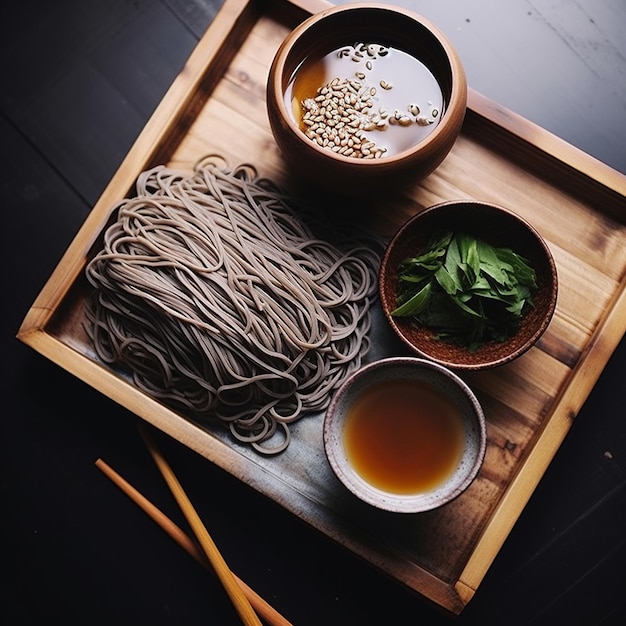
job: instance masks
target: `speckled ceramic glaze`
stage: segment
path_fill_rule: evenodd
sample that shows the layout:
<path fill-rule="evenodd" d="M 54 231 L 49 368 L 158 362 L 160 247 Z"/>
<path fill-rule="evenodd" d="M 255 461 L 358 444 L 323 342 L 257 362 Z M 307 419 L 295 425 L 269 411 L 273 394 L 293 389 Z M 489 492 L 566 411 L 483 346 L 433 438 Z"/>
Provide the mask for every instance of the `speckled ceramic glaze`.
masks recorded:
<path fill-rule="evenodd" d="M 345 487 L 361 500 L 377 508 L 398 513 L 416 513 L 431 510 L 446 504 L 466 490 L 478 473 L 484 459 L 486 444 L 486 431 L 484 414 L 475 394 L 459 376 L 442 366 L 427 360 L 411 357 L 391 357 L 374 362 L 357 371 L 346 381 L 334 396 L 325 416 L 323 436 L 326 455 L 335 474 Z M 448 480 L 431 491 L 415 494 L 401 495 L 384 491 L 367 483 L 353 468 L 347 458 L 343 440 L 343 433 L 346 415 L 355 399 L 373 384 L 399 380 L 417 381 L 428 384 L 441 392 L 459 408 L 464 426 L 464 446 L 461 460 Z"/>
<path fill-rule="evenodd" d="M 553 316 L 557 303 L 558 283 L 556 266 L 548 245 L 534 227 L 521 217 L 500 206 L 473 200 L 461 200 L 445 202 L 426 209 L 408 220 L 391 239 L 381 262 L 379 273 L 379 291 L 381 304 L 387 320 L 397 335 L 417 356 L 430 359 L 454 370 L 478 370 L 503 365 L 521 356 L 537 342 L 546 330 Z M 432 331 L 410 318 L 393 317 L 390 313 L 397 305 L 398 267 L 405 258 L 416 255 L 426 247 L 433 233 L 441 230 L 465 231 L 495 246 L 507 247 L 529 260 L 536 273 L 538 288 L 533 297 L 534 306 L 523 318 L 517 333 L 505 342 L 489 342 L 471 353 L 467 348 L 438 340 Z"/>
<path fill-rule="evenodd" d="M 266 96 L 268 117 L 273 134 L 291 173 L 300 179 L 330 191 L 349 196 L 386 192 L 389 188 L 424 178 L 440 165 L 453 146 L 461 130 L 465 115 L 467 100 L 467 80 L 459 55 L 445 35 L 433 24 L 421 16 L 403 8 L 374 3 L 361 3 L 357 5 L 341 5 L 316 13 L 296 27 L 286 38 L 276 53 L 269 71 Z M 370 160 L 354 158 L 331 152 L 307 138 L 293 118 L 284 100 L 285 89 L 305 58 L 324 55 L 343 46 L 370 41 L 400 49 L 420 60 L 433 74 L 442 90 L 444 101 L 444 113 L 437 127 L 427 138 L 408 149 L 395 155 Z"/>

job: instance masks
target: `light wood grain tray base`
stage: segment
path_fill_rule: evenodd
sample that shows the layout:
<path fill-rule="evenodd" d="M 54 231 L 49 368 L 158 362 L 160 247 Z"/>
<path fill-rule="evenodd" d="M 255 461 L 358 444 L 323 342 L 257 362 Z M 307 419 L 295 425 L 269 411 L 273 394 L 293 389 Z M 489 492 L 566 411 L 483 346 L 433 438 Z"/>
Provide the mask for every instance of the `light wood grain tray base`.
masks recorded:
<path fill-rule="evenodd" d="M 319 0 L 227 1 L 145 128 L 27 314 L 18 335 L 19 339 L 84 381 L 294 513 L 398 581 L 457 614 L 472 597 L 626 329 L 626 177 L 471 90 L 463 133 L 445 162 L 426 180 L 369 208 L 370 228 L 389 237 L 404 220 L 427 206 L 450 199 L 471 198 L 495 202 L 523 215 L 543 234 L 556 260 L 560 282 L 556 316 L 538 345 L 515 362 L 491 371 L 462 374 L 482 401 L 488 424 L 488 450 L 478 479 L 461 497 L 438 511 L 415 515 L 395 515 L 372 509 L 355 500 L 338 484 L 327 464 L 321 444 L 321 415 L 298 421 L 289 450 L 276 458 L 263 458 L 234 444 L 226 434 L 202 427 L 153 400 L 97 361 L 81 327 L 87 287 L 83 275 L 86 261 L 108 221 L 113 203 L 132 193 L 138 173 L 160 163 L 189 170 L 198 159 L 212 152 L 222 155 L 232 164 L 253 163 L 261 174 L 287 186 L 286 167 L 270 133 L 265 108 L 265 81 L 274 53 L 289 30 L 309 14 L 330 6 Z M 375 347 L 371 359 L 395 349 L 380 318 L 374 328 Z"/>

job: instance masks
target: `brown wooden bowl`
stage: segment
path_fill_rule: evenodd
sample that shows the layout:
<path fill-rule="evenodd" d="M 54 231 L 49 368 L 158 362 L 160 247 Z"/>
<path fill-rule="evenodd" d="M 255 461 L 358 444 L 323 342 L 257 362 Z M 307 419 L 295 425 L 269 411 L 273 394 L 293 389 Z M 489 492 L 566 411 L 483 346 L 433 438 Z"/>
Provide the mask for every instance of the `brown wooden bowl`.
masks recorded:
<path fill-rule="evenodd" d="M 336 6 L 318 13 L 305 20 L 288 35 L 277 52 L 270 69 L 267 85 L 267 110 L 271 129 L 290 171 L 302 180 L 342 195 L 360 195 L 386 191 L 410 181 L 420 180 L 437 168 L 450 151 L 460 132 L 466 111 L 467 93 L 466 75 L 456 50 L 440 30 L 426 19 L 408 10 L 382 4 L 365 4 Z M 399 50 L 419 60 L 434 76 L 443 96 L 443 111 L 428 136 L 394 154 L 389 153 L 377 159 L 367 159 L 339 154 L 317 144 L 307 136 L 294 116 L 292 102 L 286 103 L 286 94 L 294 77 L 306 60 L 318 59 L 344 46 L 353 46 L 356 42 L 375 43 Z"/>
<path fill-rule="evenodd" d="M 379 271 L 379 290 L 381 304 L 387 320 L 399 338 L 418 355 L 456 370 L 479 370 L 502 365 L 516 359 L 532 347 L 547 329 L 556 308 L 558 281 L 555 263 L 547 244 L 533 226 L 519 216 L 500 206 L 473 200 L 461 200 L 441 203 L 425 210 L 411 218 L 397 231 L 387 246 Z M 413 318 L 392 316 L 391 311 L 395 309 L 398 290 L 398 267 L 403 260 L 424 250 L 433 234 L 442 230 L 468 233 L 494 246 L 507 247 L 527 259 L 535 270 L 538 288 L 533 297 L 533 307 L 522 318 L 518 332 L 506 341 L 486 343 L 473 352 L 467 348 L 438 339 L 431 330 L 421 325 Z"/>

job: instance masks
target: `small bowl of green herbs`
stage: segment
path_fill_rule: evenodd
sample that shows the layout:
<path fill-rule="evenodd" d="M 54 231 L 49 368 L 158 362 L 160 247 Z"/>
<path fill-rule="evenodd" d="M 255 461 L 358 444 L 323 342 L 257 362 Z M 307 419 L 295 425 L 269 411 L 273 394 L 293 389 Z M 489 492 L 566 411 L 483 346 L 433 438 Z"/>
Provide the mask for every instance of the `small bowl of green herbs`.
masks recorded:
<path fill-rule="evenodd" d="M 478 370 L 503 365 L 522 355 L 536 343 L 546 330 L 555 311 L 558 287 L 556 266 L 548 245 L 534 227 L 515 213 L 494 204 L 471 200 L 444 202 L 426 209 L 409 219 L 395 234 L 388 245 L 382 260 L 379 275 L 380 300 L 387 320 L 400 339 L 418 355 L 454 369 Z"/>

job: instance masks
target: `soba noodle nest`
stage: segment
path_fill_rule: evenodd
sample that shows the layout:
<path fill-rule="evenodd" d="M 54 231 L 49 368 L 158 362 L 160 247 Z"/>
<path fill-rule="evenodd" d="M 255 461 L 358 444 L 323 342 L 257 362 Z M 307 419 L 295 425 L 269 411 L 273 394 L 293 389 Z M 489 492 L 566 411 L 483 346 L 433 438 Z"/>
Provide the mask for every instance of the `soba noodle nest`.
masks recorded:
<path fill-rule="evenodd" d="M 228 426 L 233 436 L 267 455 L 285 450 L 290 440 L 289 424 L 305 414 L 325 409 L 334 390 L 357 368 L 369 348 L 370 307 L 376 293 L 376 275 L 381 251 L 370 241 L 343 246 L 315 236 L 283 192 L 247 164 L 230 169 L 207 158 L 189 174 L 159 166 L 142 174 L 137 181 L 137 195 L 114 206 L 118 217 L 105 231 L 102 248 L 87 265 L 86 276 L 95 289 L 88 314 L 88 330 L 98 357 L 108 364 L 120 366 L 130 373 L 136 386 L 154 398 L 191 412 L 202 420 L 213 418 Z"/>

